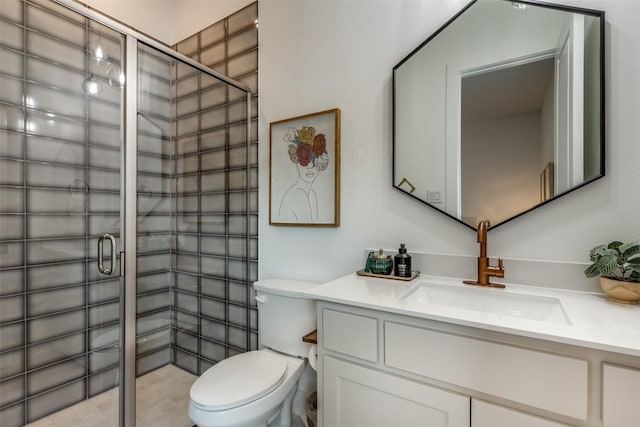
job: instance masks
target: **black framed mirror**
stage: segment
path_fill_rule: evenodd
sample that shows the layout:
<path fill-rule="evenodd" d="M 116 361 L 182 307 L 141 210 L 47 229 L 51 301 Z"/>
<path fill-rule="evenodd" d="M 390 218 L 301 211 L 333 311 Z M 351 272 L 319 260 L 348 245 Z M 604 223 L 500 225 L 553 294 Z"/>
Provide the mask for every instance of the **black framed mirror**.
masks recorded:
<path fill-rule="evenodd" d="M 393 68 L 393 187 L 475 230 L 479 220 L 489 219 L 494 228 L 604 176 L 604 12 L 529 1 L 474 0 Z"/>

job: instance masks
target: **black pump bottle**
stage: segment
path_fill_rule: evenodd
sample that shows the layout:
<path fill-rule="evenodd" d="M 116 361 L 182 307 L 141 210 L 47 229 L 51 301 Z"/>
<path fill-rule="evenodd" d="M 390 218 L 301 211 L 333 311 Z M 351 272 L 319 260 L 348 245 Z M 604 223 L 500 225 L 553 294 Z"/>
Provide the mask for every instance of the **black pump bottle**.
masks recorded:
<path fill-rule="evenodd" d="M 398 253 L 394 257 L 394 272 L 396 276 L 401 277 L 410 277 L 412 273 L 411 266 L 411 257 L 406 251 L 405 245 L 403 242 L 400 246 Z"/>

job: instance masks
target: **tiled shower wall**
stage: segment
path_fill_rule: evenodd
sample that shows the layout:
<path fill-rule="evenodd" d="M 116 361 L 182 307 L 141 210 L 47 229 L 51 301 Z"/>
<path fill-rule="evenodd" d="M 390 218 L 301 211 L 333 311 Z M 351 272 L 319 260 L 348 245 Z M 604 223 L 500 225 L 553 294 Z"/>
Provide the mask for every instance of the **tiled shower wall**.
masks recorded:
<path fill-rule="evenodd" d="M 258 36 L 257 32 L 258 6 L 256 2 L 179 43 L 174 48 L 181 53 L 242 83 L 251 89 L 251 134 L 246 136 L 246 96 L 244 92 L 205 76 L 198 77 L 187 65 L 177 65 L 176 124 L 176 236 L 174 305 L 176 330 L 173 345 L 173 363 L 198 375 L 215 363 L 231 355 L 257 348 L 257 313 L 251 283 L 257 279 L 257 97 L 258 73 L 257 62 Z M 246 137 L 251 143 L 247 154 Z M 244 186 L 248 173 L 249 189 Z"/>
<path fill-rule="evenodd" d="M 0 0 L 0 425 L 10 427 L 22 425 L 116 385 L 118 368 L 119 280 L 98 275 L 96 268 L 96 237 L 110 231 L 119 241 L 121 177 L 119 148 L 121 137 L 121 88 L 107 84 L 120 65 L 120 35 L 47 0 Z M 141 374 L 170 362 L 196 373 L 227 356 L 257 347 L 256 307 L 245 299 L 257 274 L 257 97 L 253 96 L 251 146 L 247 168 L 245 142 L 247 137 L 242 115 L 245 100 L 240 91 L 222 86 L 211 77 L 195 77 L 192 70 L 149 48 L 141 47 L 139 56 L 138 173 L 137 374 Z M 225 21 L 223 37 L 196 47 L 224 46 L 225 57 L 214 63 L 257 91 L 257 47 L 235 52 L 228 46 L 252 31 L 258 44 L 254 21 L 245 10 Z M 97 63 L 86 54 L 85 46 L 91 39 L 109 48 L 109 62 Z M 83 81 L 92 76 L 101 81 L 102 93 L 89 97 L 81 88 Z M 250 176 L 249 205 L 243 177 Z M 252 237 L 249 251 L 245 243 L 247 233 Z M 257 15 L 257 4 L 247 9 Z"/>

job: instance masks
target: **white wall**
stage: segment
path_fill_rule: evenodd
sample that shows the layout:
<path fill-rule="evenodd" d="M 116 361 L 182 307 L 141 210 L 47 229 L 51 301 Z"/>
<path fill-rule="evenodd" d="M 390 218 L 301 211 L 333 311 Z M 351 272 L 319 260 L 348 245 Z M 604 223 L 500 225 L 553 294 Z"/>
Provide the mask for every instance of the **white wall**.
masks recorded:
<path fill-rule="evenodd" d="M 323 282 L 355 271 L 364 265 L 364 248 L 382 247 L 392 250 L 401 242 L 406 243 L 409 251 L 435 252 L 477 256 L 478 250 L 475 232 L 393 190 L 391 183 L 391 71 L 393 66 L 456 12 L 466 2 L 447 0 L 403 1 L 294 1 L 262 0 L 260 4 L 260 129 L 259 274 L 261 279 L 278 276 Z M 606 44 L 607 177 L 489 232 L 489 256 L 577 262 L 588 261 L 587 251 L 597 243 L 613 240 L 640 240 L 640 199 L 637 188 L 640 181 L 640 122 L 636 119 L 640 108 L 640 59 L 637 42 L 640 37 L 640 2 L 622 0 L 566 1 L 568 5 L 605 10 L 607 19 Z M 341 226 L 336 229 L 268 226 L 269 170 L 269 122 L 335 107 L 342 109 Z M 430 271 L 427 265 L 421 267 L 424 272 Z"/>
<path fill-rule="evenodd" d="M 203 29 L 249 4 L 256 0 L 84 0 L 84 2 L 105 14 L 126 24 L 147 35 L 167 44 L 172 45 Z"/>
<path fill-rule="evenodd" d="M 461 125 L 462 135 L 468 135 L 462 138 L 461 159 L 462 168 L 461 181 L 462 192 L 465 196 L 462 200 L 462 218 L 469 224 L 478 224 L 479 219 L 489 219 L 492 224 L 497 224 L 528 209 L 540 202 L 540 167 L 542 151 L 541 116 L 540 112 L 533 112 L 472 121 L 463 121 Z"/>

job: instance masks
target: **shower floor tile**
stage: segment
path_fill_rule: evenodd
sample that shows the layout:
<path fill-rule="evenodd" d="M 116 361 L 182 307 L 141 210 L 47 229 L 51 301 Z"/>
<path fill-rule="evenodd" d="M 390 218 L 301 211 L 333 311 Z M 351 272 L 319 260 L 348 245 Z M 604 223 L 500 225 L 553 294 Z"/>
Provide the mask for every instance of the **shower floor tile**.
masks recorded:
<path fill-rule="evenodd" d="M 192 427 L 193 425 L 187 414 L 190 387 L 197 377 L 172 365 L 168 365 L 140 377 L 136 381 L 136 427 Z M 25 427 L 117 427 L 118 404 L 118 389 L 115 388 L 29 424 Z"/>

